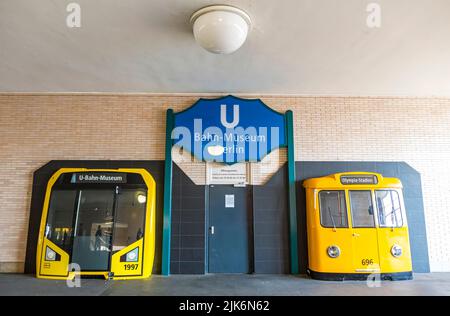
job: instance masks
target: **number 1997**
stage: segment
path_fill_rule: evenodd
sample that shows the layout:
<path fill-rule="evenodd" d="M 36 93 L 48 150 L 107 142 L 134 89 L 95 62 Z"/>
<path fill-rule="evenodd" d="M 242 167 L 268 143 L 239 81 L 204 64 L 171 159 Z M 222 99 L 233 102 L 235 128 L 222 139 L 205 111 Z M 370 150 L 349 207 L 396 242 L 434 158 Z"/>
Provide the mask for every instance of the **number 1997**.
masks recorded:
<path fill-rule="evenodd" d="M 138 264 L 125 264 L 124 266 L 125 270 L 137 270 L 138 268 Z"/>

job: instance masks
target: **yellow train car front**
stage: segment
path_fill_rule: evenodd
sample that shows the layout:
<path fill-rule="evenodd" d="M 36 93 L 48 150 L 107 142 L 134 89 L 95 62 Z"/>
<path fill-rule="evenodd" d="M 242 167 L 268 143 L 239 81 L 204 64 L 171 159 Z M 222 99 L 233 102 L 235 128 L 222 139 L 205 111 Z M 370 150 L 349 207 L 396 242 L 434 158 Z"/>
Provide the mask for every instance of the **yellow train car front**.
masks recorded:
<path fill-rule="evenodd" d="M 370 276 L 375 274 L 384 280 L 407 280 L 412 279 L 412 265 L 407 221 L 400 180 L 395 178 L 384 178 L 381 174 L 362 172 L 337 173 L 324 177 L 305 180 L 303 184 L 306 191 L 306 206 L 308 249 L 308 273 L 313 279 L 328 280 L 366 280 Z"/>
<path fill-rule="evenodd" d="M 156 194 L 156 182 L 146 169 L 100 169 L 64 168 L 57 171 L 49 180 L 43 206 L 37 249 L 36 268 L 38 278 L 57 279 L 71 279 L 77 275 L 86 276 L 99 276 L 106 279 L 113 278 L 117 280 L 147 278 L 152 272 L 155 248 Z"/>

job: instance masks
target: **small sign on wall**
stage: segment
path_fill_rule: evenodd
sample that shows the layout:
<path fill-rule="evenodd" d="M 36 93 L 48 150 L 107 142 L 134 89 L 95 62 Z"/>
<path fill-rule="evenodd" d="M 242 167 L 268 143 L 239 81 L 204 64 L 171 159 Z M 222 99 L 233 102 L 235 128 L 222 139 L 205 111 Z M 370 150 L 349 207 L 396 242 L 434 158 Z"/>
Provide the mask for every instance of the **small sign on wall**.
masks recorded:
<path fill-rule="evenodd" d="M 207 163 L 207 184 L 220 184 L 237 185 L 248 184 L 248 171 L 246 163 L 237 163 L 232 165 L 228 165 L 219 163 Z"/>
<path fill-rule="evenodd" d="M 225 195 L 225 208 L 234 208 L 235 206 L 235 195 L 233 194 L 229 194 L 231 195 Z"/>

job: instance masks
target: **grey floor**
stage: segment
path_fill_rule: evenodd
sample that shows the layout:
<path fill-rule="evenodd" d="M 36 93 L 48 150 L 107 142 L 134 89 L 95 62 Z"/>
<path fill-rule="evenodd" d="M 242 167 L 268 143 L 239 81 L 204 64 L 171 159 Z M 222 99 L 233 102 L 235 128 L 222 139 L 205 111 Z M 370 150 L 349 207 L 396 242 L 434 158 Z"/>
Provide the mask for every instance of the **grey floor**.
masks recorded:
<path fill-rule="evenodd" d="M 147 295 L 206 296 L 210 295 L 245 296 L 296 295 L 349 295 L 353 296 L 360 295 L 450 295 L 450 273 L 433 273 L 431 274 L 416 274 L 414 280 L 410 281 L 386 282 L 381 282 L 378 287 L 369 287 L 366 282 L 329 282 L 312 280 L 304 276 L 276 275 L 203 275 L 199 276 L 187 275 L 181 275 L 166 277 L 156 275 L 147 280 L 125 281 L 107 281 L 96 279 L 82 279 L 80 288 L 68 288 L 65 281 L 58 281 L 37 279 L 33 276 L 20 274 L 0 274 L 0 295 Z"/>

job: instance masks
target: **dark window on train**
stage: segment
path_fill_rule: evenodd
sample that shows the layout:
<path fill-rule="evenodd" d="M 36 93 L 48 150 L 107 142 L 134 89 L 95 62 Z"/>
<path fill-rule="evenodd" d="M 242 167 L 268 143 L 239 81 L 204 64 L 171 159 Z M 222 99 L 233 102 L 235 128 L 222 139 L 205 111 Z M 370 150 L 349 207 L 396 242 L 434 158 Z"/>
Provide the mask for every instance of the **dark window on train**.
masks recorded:
<path fill-rule="evenodd" d="M 83 270 L 100 271 L 108 269 L 109 259 L 111 248 L 112 228 L 113 222 L 114 194 L 114 190 L 99 190 L 87 189 L 85 190 L 80 190 L 79 196 L 78 211 L 76 215 L 75 228 L 72 256 L 72 262 L 78 263 Z"/>
<path fill-rule="evenodd" d="M 68 252 L 71 247 L 73 234 L 73 224 L 74 210 L 77 194 L 76 190 L 56 190 L 52 192 L 50 202 L 45 230 L 45 237 L 62 249 Z"/>
<path fill-rule="evenodd" d="M 378 209 L 379 217 L 379 223 L 380 227 L 403 227 L 403 222 L 401 208 L 400 200 L 398 192 L 391 190 L 376 190 L 376 201 Z"/>
<path fill-rule="evenodd" d="M 322 226 L 328 228 L 348 228 L 348 223 L 347 212 L 345 198 L 345 191 L 322 191 L 319 193 L 320 209 L 320 217 Z"/>
<path fill-rule="evenodd" d="M 118 251 L 135 242 L 143 237 L 145 218 L 145 214 L 147 202 L 147 191 L 140 189 L 127 189 L 121 191 L 117 198 L 116 217 L 114 227 L 114 232 L 113 251 Z"/>
<path fill-rule="evenodd" d="M 370 228 L 375 227 L 374 213 L 372 199 L 371 191 L 349 191 L 353 227 L 358 228 Z"/>

